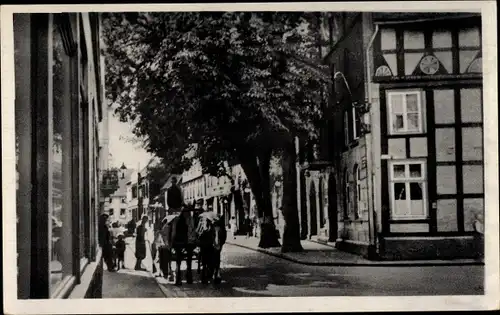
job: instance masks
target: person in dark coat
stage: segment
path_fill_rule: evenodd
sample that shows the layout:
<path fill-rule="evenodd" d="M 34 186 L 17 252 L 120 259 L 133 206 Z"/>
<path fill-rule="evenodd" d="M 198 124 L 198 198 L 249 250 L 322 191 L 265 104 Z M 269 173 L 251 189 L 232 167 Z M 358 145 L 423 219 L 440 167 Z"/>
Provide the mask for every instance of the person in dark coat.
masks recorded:
<path fill-rule="evenodd" d="M 107 225 L 107 221 L 109 217 L 107 214 L 102 214 L 99 218 L 99 223 L 98 242 L 102 249 L 102 254 L 103 258 L 108 270 L 112 272 L 116 270 L 115 269 L 113 258 L 113 247 L 111 234 Z"/>
<path fill-rule="evenodd" d="M 253 229 L 252 226 L 252 221 L 247 213 L 243 222 L 243 226 L 245 230 L 246 238 L 249 238 L 251 234 Z"/>
<path fill-rule="evenodd" d="M 174 211 L 180 211 L 183 205 L 183 196 L 182 192 L 180 188 L 177 184 L 177 180 L 174 176 L 174 178 L 172 178 L 172 185 L 167 191 L 167 204 L 169 208 L 170 209 Z"/>
<path fill-rule="evenodd" d="M 135 270 L 142 270 L 144 271 L 145 269 L 141 267 L 142 260 L 146 258 L 146 236 L 145 238 L 146 231 L 146 227 L 145 225 L 148 221 L 149 220 L 147 216 L 143 216 L 141 222 L 141 223 L 137 228 L 136 233 L 135 248 L 136 250 L 135 255 L 137 260 L 136 261 Z"/>
<path fill-rule="evenodd" d="M 126 247 L 126 245 L 123 234 L 118 234 L 118 239 L 115 244 L 116 258 L 117 262 L 116 263 L 117 270 L 121 268 L 125 269 L 124 262 L 124 258 Z"/>

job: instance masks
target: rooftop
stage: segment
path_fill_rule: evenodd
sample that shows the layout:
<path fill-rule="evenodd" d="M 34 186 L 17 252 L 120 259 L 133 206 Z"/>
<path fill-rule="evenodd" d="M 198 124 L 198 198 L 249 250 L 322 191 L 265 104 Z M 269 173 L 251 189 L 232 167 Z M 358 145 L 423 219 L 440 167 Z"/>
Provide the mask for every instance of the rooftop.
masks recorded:
<path fill-rule="evenodd" d="M 114 196 L 126 196 L 127 188 L 127 184 L 130 180 L 131 175 L 134 173 L 134 170 L 130 169 L 125 169 L 124 172 L 124 176 L 123 180 L 122 178 L 119 174 L 118 189 L 111 195 Z"/>

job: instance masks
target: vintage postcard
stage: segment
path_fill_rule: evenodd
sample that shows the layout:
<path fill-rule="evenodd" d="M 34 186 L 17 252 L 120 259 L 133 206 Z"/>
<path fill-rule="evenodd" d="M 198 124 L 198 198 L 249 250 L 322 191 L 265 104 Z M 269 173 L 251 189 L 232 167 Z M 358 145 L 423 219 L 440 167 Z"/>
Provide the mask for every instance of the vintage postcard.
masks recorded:
<path fill-rule="evenodd" d="M 497 12 L 493 1 L 244 3 L 1 6 L 3 230 L 4 308 L 7 314 L 136 313 L 200 313 L 490 310 L 500 308 L 498 173 Z"/>

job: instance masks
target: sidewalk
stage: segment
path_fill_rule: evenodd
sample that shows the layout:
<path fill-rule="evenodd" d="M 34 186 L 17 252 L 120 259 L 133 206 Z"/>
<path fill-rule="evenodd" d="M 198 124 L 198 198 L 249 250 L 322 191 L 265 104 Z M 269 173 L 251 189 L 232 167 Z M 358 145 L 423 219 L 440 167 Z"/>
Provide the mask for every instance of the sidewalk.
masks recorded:
<path fill-rule="evenodd" d="M 110 272 L 104 269 L 102 297 L 105 298 L 164 298 L 165 295 L 151 274 L 152 264 L 150 251 L 147 251 L 147 257 L 143 260 L 142 267 L 148 269 L 144 271 L 138 271 L 134 270 L 136 260 L 135 257 L 135 238 L 131 237 L 125 239 L 127 244 L 125 255 L 125 269 L 121 269 L 115 272 Z"/>
<path fill-rule="evenodd" d="M 366 259 L 360 256 L 339 250 L 330 245 L 321 244 L 313 241 L 303 240 L 301 242 L 304 251 L 296 253 L 281 253 L 281 247 L 264 249 L 258 247 L 259 239 L 254 237 L 247 238 L 244 236 L 236 236 L 236 240 L 229 236 L 226 243 L 257 251 L 294 262 L 306 265 L 329 266 L 423 266 L 435 266 L 472 265 L 483 265 L 483 263 L 472 259 L 440 260 L 420 260 L 398 261 L 374 261 Z"/>

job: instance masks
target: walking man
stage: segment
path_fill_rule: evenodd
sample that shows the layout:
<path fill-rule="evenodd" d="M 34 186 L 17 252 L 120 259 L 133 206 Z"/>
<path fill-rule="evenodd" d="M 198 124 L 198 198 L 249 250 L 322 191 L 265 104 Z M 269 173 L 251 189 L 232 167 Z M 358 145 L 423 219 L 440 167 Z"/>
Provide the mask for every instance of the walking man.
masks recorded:
<path fill-rule="evenodd" d="M 177 184 L 177 178 L 173 177 L 172 180 L 172 185 L 167 191 L 167 204 L 169 208 L 169 210 L 177 212 L 181 210 L 183 203 L 183 197 L 182 192 L 180 188 Z"/>

